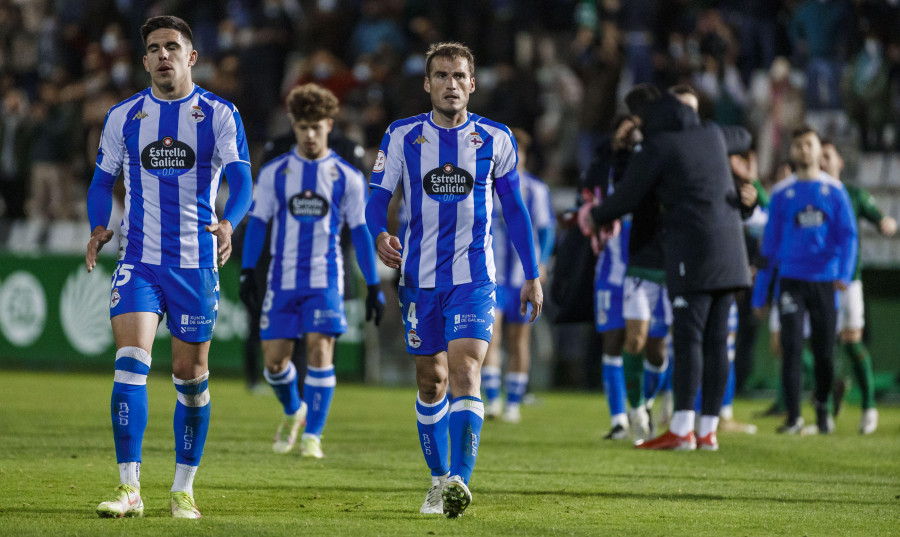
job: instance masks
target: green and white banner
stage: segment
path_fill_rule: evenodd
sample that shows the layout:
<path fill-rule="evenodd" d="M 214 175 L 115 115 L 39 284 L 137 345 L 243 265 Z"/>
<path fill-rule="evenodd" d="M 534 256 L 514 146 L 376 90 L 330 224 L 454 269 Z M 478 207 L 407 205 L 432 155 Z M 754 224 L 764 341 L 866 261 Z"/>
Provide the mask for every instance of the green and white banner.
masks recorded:
<path fill-rule="evenodd" d="M 115 352 L 109 317 L 110 286 L 115 259 L 102 256 L 93 272 L 87 273 L 83 257 L 68 255 L 46 255 L 27 257 L 0 253 L 0 365 L 45 369 L 95 369 L 108 366 L 111 370 Z M 242 369 L 243 345 L 248 332 L 248 316 L 238 297 L 238 265 L 231 263 L 220 269 L 220 293 L 217 318 L 210 353 L 210 368 L 218 373 L 239 373 Z M 349 329 L 338 341 L 335 364 L 339 373 L 361 378 L 362 358 L 361 331 L 362 305 L 359 300 L 347 300 L 346 305 Z M 171 360 L 170 336 L 164 320 L 160 324 L 152 355 L 156 365 L 160 359 Z"/>

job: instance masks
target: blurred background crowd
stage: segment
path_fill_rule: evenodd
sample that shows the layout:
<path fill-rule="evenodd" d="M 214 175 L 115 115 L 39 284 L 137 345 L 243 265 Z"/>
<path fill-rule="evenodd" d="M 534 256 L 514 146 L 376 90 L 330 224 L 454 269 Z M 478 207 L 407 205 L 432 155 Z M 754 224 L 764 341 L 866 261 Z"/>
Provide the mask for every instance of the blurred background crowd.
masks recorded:
<path fill-rule="evenodd" d="M 791 130 L 807 122 L 836 143 L 848 165 L 846 179 L 870 189 L 884 212 L 900 220 L 900 5 L 900 0 L 96 0 L 0 0 L 0 254 L 83 253 L 88 236 L 85 200 L 107 109 L 148 86 L 139 28 L 150 15 L 177 14 L 191 25 L 199 58 L 193 69 L 194 82 L 236 104 L 245 124 L 254 176 L 275 141 L 291 131 L 282 102 L 293 86 L 313 80 L 336 93 L 342 106 L 336 129 L 367 175 L 389 122 L 430 110 L 430 103 L 423 89 L 424 55 L 429 43 L 453 39 L 471 46 L 476 58 L 476 86 L 468 110 L 527 132 L 533 137 L 527 167 L 549 185 L 558 215 L 574 204 L 579 179 L 623 106 L 621 97 L 635 84 L 648 81 L 662 87 L 687 82 L 699 91 L 701 116 L 725 124 L 743 125 L 753 133 L 760 180 L 770 187 L 788 159 Z M 551 378 L 556 385 L 599 384 L 599 368 L 580 362 L 598 340 L 591 326 L 549 328 L 544 320 L 537 328 L 534 378 Z M 900 240 L 878 237 L 874 228 L 861 225 L 862 261 L 900 275 Z M 405 358 L 389 371 L 390 357 L 403 354 L 401 348 L 385 347 L 378 377 L 399 379 L 408 374 Z M 882 290 L 900 288 L 890 284 L 870 288 L 890 301 L 885 308 L 900 303 Z"/>
<path fill-rule="evenodd" d="M 3 219 L 84 220 L 85 198 L 106 110 L 148 85 L 139 28 L 149 15 L 178 14 L 191 23 L 200 60 L 193 69 L 195 83 L 237 104 L 246 125 L 255 173 L 266 141 L 289 130 L 282 99 L 293 85 L 313 80 L 331 89 L 342 100 L 341 132 L 364 147 L 367 167 L 388 123 L 429 109 L 423 88 L 424 52 L 429 43 L 450 39 L 466 42 L 476 53 L 476 89 L 469 110 L 532 133 L 535 141 L 529 167 L 552 187 L 574 186 L 620 106 L 620 96 L 635 83 L 651 82 L 664 86 L 687 81 L 702 94 L 701 115 L 722 123 L 746 125 L 755 135 L 762 179 L 769 180 L 786 157 L 790 131 L 816 113 L 824 130 L 863 151 L 897 151 L 900 147 L 900 39 L 900 2 L 896 0 L 471 0 L 442 1 L 420 0 L 0 0 L 0 182 Z"/>

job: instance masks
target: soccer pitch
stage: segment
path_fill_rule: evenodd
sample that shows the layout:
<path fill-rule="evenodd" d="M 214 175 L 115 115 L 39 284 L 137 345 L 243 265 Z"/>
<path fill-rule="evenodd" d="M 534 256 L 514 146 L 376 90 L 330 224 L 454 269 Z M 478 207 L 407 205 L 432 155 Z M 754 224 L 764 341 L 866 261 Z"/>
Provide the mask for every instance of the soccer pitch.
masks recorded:
<path fill-rule="evenodd" d="M 161 368 L 149 377 L 150 418 L 143 451 L 142 489 L 146 515 L 138 519 L 99 519 L 94 510 L 98 502 L 109 498 L 118 480 L 109 416 L 112 376 L 0 371 L 0 535 L 230 535 L 422 535 L 897 535 L 900 518 L 900 408 L 882 406 L 879 430 L 868 438 L 857 435 L 858 407 L 845 405 L 832 436 L 776 436 L 777 417 L 753 420 L 761 430 L 756 436 L 720 432 L 721 452 L 641 452 L 624 442 L 603 441 L 609 420 L 601 393 L 539 393 L 536 405 L 524 407 L 521 425 L 486 421 L 471 487 L 474 500 L 462 519 L 452 520 L 417 513 L 431 482 L 417 441 L 414 408 L 415 388 L 379 388 L 339 383 L 323 441 L 325 460 L 302 460 L 296 452 L 276 456 L 270 447 L 281 409 L 273 395 L 249 395 L 240 380 L 211 377 L 212 424 L 195 487 L 195 498 L 204 517 L 198 521 L 170 519 L 167 495 L 174 470 L 172 419 L 175 397 L 170 375 Z M 743 422 L 769 402 L 737 400 L 736 415 Z M 804 412 L 809 419 L 813 412 L 805 400 Z"/>

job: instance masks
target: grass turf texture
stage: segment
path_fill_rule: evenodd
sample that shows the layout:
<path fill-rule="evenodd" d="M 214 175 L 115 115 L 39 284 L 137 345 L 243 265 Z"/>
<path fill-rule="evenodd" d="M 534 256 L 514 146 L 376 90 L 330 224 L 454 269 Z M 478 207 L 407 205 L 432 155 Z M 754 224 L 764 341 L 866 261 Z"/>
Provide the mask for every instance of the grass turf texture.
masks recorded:
<path fill-rule="evenodd" d="M 459 520 L 417 514 L 430 482 L 415 434 L 414 388 L 378 388 L 339 384 L 324 439 L 325 460 L 301 459 L 297 452 L 276 456 L 270 446 L 281 411 L 273 395 L 253 396 L 235 379 L 211 379 L 212 424 L 203 461 L 195 483 L 195 497 L 204 518 L 198 521 L 172 520 L 168 512 L 168 494 L 174 470 L 172 415 L 175 399 L 171 382 L 159 371 L 149 380 L 150 418 L 143 449 L 142 486 L 145 514 L 141 519 L 98 519 L 95 505 L 109 498 L 118 480 L 109 415 L 111 375 L 1 372 L 0 382 L 0 535 L 252 535 L 653 535 L 896 535 L 900 510 L 900 408 L 882 407 L 879 431 L 868 438 L 857 435 L 858 407 L 844 407 L 831 437 L 775 436 L 776 418 L 753 420 L 761 427 L 757 436 L 720 432 L 721 452 L 641 452 L 624 442 L 602 441 L 609 422 L 601 393 L 541 393 L 537 405 L 524 408 L 522 425 L 486 421 L 472 483 L 473 503 Z M 769 401 L 737 401 L 737 417 L 745 421 Z"/>

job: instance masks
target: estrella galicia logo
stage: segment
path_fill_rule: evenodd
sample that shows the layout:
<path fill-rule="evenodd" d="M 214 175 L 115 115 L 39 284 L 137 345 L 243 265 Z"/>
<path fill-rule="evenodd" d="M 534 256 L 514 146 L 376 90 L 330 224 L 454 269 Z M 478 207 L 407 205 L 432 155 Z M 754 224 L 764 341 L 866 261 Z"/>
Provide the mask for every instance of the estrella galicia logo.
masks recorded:
<path fill-rule="evenodd" d="M 167 136 L 144 147 L 141 153 L 141 162 L 144 169 L 153 174 L 161 177 L 172 176 L 178 176 L 188 171 L 194 167 L 196 159 L 195 151 L 186 144 Z"/>
<path fill-rule="evenodd" d="M 826 218 L 825 213 L 809 204 L 803 211 L 796 213 L 795 218 L 795 226 L 802 228 L 810 228 L 822 226 L 825 222 Z"/>
<path fill-rule="evenodd" d="M 304 191 L 290 198 L 288 204 L 288 209 L 291 215 L 302 222 L 313 222 L 322 218 L 328 214 L 329 210 L 329 203 L 325 198 L 316 193 L 311 190 L 304 190 Z"/>
<path fill-rule="evenodd" d="M 423 188 L 429 196 L 437 201 L 447 203 L 456 203 L 465 199 L 472 191 L 474 187 L 474 178 L 469 172 L 462 168 L 458 168 L 451 163 L 446 163 L 442 167 L 433 169 L 427 173 L 423 179 Z"/>

